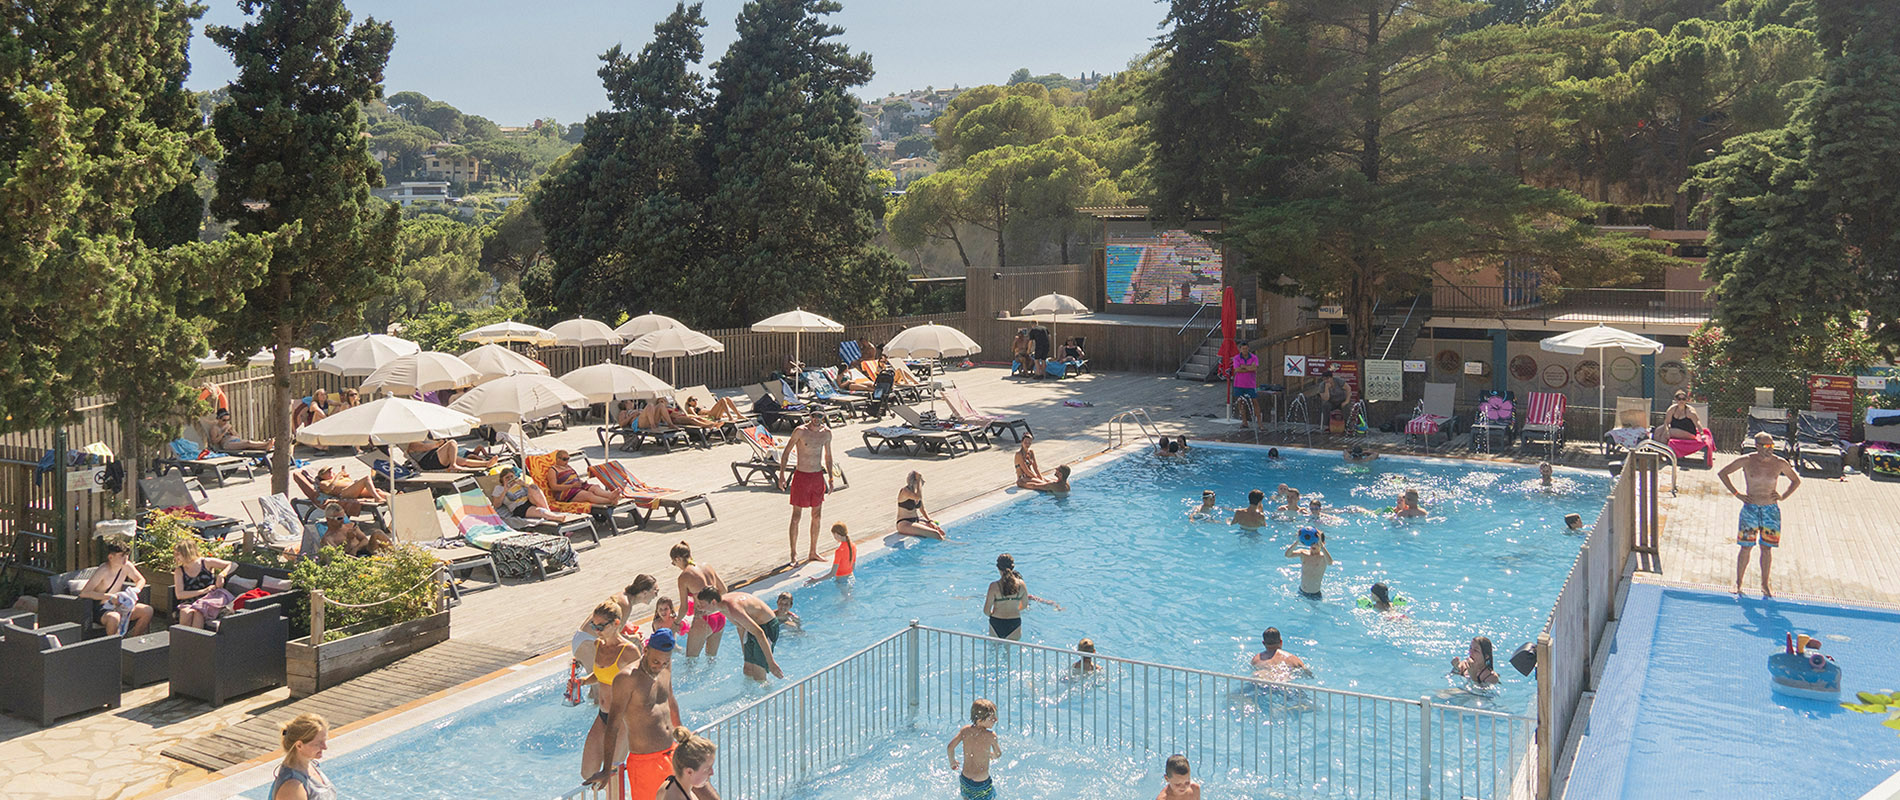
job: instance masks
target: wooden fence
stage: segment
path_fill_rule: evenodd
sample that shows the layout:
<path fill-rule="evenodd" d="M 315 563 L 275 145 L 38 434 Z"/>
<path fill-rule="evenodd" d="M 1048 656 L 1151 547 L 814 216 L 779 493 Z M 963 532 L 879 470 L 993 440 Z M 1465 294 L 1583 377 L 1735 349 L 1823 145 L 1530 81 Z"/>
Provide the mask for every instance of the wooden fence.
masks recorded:
<path fill-rule="evenodd" d="M 1103 308 L 1093 265 L 1042 265 L 1038 266 L 976 267 L 968 269 L 965 285 L 965 307 L 973 318 L 994 319 L 998 311 L 1015 315 L 1030 301 L 1044 294 L 1057 293 L 1069 295 L 1096 309 Z"/>

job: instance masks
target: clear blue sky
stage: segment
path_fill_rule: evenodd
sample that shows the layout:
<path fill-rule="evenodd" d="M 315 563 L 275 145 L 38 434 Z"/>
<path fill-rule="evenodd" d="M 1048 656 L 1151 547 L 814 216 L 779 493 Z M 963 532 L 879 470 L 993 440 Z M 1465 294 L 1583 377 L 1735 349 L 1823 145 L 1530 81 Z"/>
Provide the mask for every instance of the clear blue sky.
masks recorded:
<path fill-rule="evenodd" d="M 393 23 L 398 37 L 386 72 L 386 92 L 417 91 L 503 125 L 520 125 L 545 116 L 573 123 L 606 105 L 597 75 L 598 55 L 617 42 L 636 52 L 651 38 L 652 26 L 674 8 L 672 0 L 348 0 L 355 19 L 370 16 Z M 844 9 L 828 19 L 846 30 L 841 39 L 855 51 L 871 53 L 876 75 L 859 93 L 868 99 L 914 88 L 1001 83 L 1019 66 L 1038 73 L 1116 72 L 1151 47 L 1166 5 L 1152 0 L 844 0 Z M 190 89 L 203 90 L 219 87 L 236 76 L 227 53 L 199 35 L 192 40 Z M 734 22 L 743 0 L 706 0 L 706 66 L 721 57 L 735 35 Z M 201 24 L 239 25 L 243 20 L 234 0 L 204 0 L 211 7 Z"/>

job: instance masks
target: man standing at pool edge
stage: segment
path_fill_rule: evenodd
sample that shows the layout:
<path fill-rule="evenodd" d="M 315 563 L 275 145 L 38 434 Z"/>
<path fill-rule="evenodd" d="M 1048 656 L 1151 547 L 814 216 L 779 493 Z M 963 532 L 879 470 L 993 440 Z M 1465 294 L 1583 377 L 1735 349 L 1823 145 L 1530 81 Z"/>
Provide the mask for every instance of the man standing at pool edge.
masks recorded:
<path fill-rule="evenodd" d="M 1764 596 L 1771 597 L 1770 578 L 1772 551 L 1779 543 L 1782 522 L 1778 502 L 1792 495 L 1801 484 L 1801 479 L 1791 463 L 1773 454 L 1774 436 L 1764 432 L 1755 435 L 1755 450 L 1731 462 L 1718 472 L 1719 478 L 1732 495 L 1743 501 L 1738 527 L 1737 542 L 1740 548 L 1737 559 L 1735 593 L 1740 594 L 1751 550 L 1758 542 L 1761 548 L 1761 584 Z M 1746 493 L 1737 492 L 1729 475 L 1738 470 L 1743 471 Z M 1788 489 L 1782 493 L 1778 488 L 1779 478 L 1785 475 L 1790 481 Z"/>
<path fill-rule="evenodd" d="M 680 712 L 670 682 L 671 656 L 675 641 L 670 631 L 662 628 L 649 637 L 644 654 L 639 661 L 622 669 L 616 679 L 614 708 L 606 710 L 609 742 L 616 755 L 626 753 L 619 782 L 622 798 L 644 798 L 656 795 L 668 776 L 673 774 L 672 755 L 675 743 L 670 731 L 680 724 Z M 597 787 L 606 786 L 610 777 L 608 768 L 604 768 L 587 782 Z M 628 685 L 624 690 L 619 686 L 623 681 Z M 609 767 L 617 761 L 608 760 Z"/>
<path fill-rule="evenodd" d="M 810 529 L 810 550 L 807 560 L 818 561 L 818 533 L 821 526 L 822 506 L 828 487 L 828 478 L 833 472 L 832 435 L 822 413 L 813 413 L 807 422 L 795 429 L 779 460 L 780 489 L 788 488 L 784 478 L 786 462 L 796 453 L 797 461 L 789 486 L 792 514 L 789 528 L 791 563 L 798 564 L 796 547 L 799 522 L 805 508 L 812 510 Z M 821 451 L 822 457 L 816 454 L 814 450 Z"/>
<path fill-rule="evenodd" d="M 1250 401 L 1241 407 L 1241 417 L 1242 430 L 1253 424 L 1256 410 L 1258 381 L 1257 376 L 1259 358 L 1251 352 L 1250 344 L 1244 340 L 1237 343 L 1238 352 L 1232 359 L 1232 378 L 1230 403 L 1237 404 L 1244 398 Z"/>

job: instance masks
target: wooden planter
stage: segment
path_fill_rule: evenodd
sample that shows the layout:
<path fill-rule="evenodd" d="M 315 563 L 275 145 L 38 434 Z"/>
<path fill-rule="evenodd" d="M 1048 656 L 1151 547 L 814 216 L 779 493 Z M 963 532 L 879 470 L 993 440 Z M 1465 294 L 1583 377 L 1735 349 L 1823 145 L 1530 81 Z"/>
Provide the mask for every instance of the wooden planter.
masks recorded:
<path fill-rule="evenodd" d="M 292 697 L 304 697 L 357 677 L 448 639 L 450 634 L 450 611 L 443 610 L 426 617 L 390 626 L 371 628 L 372 623 L 363 623 L 341 629 L 349 634 L 345 638 L 313 644 L 313 640 L 321 638 L 320 626 L 313 626 L 313 635 L 288 642 L 286 646 L 287 680 Z"/>

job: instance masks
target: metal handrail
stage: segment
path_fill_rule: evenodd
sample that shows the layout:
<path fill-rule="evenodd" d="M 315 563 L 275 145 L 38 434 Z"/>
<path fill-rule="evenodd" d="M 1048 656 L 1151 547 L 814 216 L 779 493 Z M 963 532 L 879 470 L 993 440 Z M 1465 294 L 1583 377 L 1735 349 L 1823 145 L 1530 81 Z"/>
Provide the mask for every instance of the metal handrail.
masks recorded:
<path fill-rule="evenodd" d="M 1312 424 L 1305 394 L 1295 394 L 1288 404 L 1285 420 L 1288 426 L 1294 425 L 1296 418 L 1303 429 L 1306 436 L 1307 447 L 1311 447 L 1313 436 Z"/>
<path fill-rule="evenodd" d="M 1152 444 L 1157 440 L 1158 429 L 1144 408 L 1135 408 L 1119 412 L 1111 417 L 1106 423 L 1109 429 L 1107 438 L 1109 442 L 1108 450 L 1122 445 L 1126 425 L 1131 423 L 1136 425 L 1147 440 Z"/>
<path fill-rule="evenodd" d="M 1417 307 L 1420 296 L 1415 296 L 1405 317 L 1400 326 L 1394 330 L 1392 337 L 1388 339 L 1388 342 L 1381 356 L 1382 360 L 1389 359 L 1390 352 L 1398 337 L 1409 323 Z"/>
<path fill-rule="evenodd" d="M 1216 304 L 1206 303 L 1202 303 L 1197 307 L 1195 311 L 1181 327 L 1177 331 L 1177 335 L 1181 335 L 1198 317 L 1205 309 Z"/>

